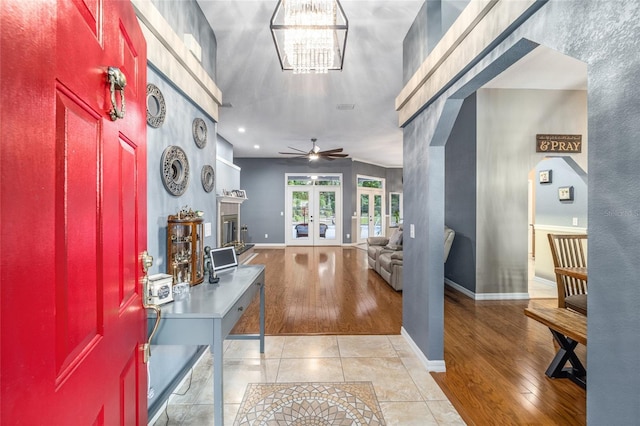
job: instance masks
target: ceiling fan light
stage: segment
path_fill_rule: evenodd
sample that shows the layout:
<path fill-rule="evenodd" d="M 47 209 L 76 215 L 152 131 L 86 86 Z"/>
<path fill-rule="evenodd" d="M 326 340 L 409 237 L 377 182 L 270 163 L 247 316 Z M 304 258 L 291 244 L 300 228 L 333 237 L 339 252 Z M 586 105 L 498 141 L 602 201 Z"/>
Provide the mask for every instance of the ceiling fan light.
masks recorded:
<path fill-rule="evenodd" d="M 316 160 L 320 157 L 319 156 L 318 154 L 314 152 L 309 155 L 309 160 L 312 161 Z"/>

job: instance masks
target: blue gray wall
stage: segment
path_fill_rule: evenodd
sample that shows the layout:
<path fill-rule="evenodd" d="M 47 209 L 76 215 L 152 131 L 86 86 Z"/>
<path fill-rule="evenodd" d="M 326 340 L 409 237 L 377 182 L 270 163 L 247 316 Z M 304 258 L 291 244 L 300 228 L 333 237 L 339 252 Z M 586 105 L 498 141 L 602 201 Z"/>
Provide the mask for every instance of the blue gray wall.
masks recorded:
<path fill-rule="evenodd" d="M 535 168 L 535 191 L 536 197 L 535 212 L 536 224 L 569 227 L 573 226 L 572 219 L 577 217 L 580 227 L 587 227 L 587 200 L 588 196 L 587 173 L 570 157 L 564 156 L 560 157 L 550 157 L 540 162 Z M 574 190 L 574 201 L 560 201 L 558 197 L 558 188 L 572 186 Z M 552 183 L 540 183 L 538 178 L 540 170 L 552 170 Z"/>
<path fill-rule="evenodd" d="M 476 283 L 475 279 L 476 263 L 476 162 L 476 128 L 477 106 L 476 95 L 472 93 L 464 102 L 445 147 L 445 224 L 455 230 L 456 234 L 445 267 L 445 277 L 457 284 L 475 293 Z"/>
<path fill-rule="evenodd" d="M 227 190 L 240 189 L 240 168 L 234 164 L 233 151 L 233 146 L 225 139 L 219 135 L 217 137 L 217 154 L 215 172 L 216 170 L 215 192 L 218 194 L 223 194 L 223 190 Z"/>
<path fill-rule="evenodd" d="M 402 169 L 394 168 L 390 169 L 348 159 L 338 159 L 331 161 L 310 162 L 305 159 L 259 158 L 235 158 L 235 164 L 241 167 L 240 186 L 247 194 L 248 200 L 243 203 L 241 209 L 241 223 L 248 226 L 248 242 L 266 244 L 285 244 L 285 217 L 281 215 L 285 208 L 285 173 L 311 174 L 334 173 L 343 173 L 343 243 L 349 243 L 354 238 L 346 238 L 347 233 L 351 235 L 351 217 L 356 208 L 356 195 L 355 178 L 359 174 L 387 179 L 387 192 L 402 192 Z M 265 239 L 264 234 L 270 236 Z"/>
<path fill-rule="evenodd" d="M 418 238 L 405 241 L 403 326 L 429 359 L 443 359 L 442 269 L 438 262 L 442 226 L 444 222 L 444 173 L 443 132 L 449 133 L 460 108 L 459 100 L 464 98 L 540 43 L 588 63 L 588 129 L 590 141 L 588 167 L 591 177 L 588 192 L 589 250 L 589 308 L 588 329 L 589 387 L 587 393 L 587 422 L 593 424 L 633 425 L 640 416 L 640 382 L 636 374 L 628 375 L 637 368 L 640 339 L 637 329 L 640 319 L 640 288 L 636 279 L 640 274 L 640 215 L 638 211 L 640 196 L 637 186 L 640 147 L 635 143 L 640 133 L 640 89 L 637 84 L 637 71 L 640 67 L 640 56 L 636 53 L 640 34 L 640 3 L 629 1 L 537 1 L 538 10 L 528 15 L 519 27 L 513 28 L 448 88 L 404 128 L 404 174 L 406 223 L 415 223 Z"/>
<path fill-rule="evenodd" d="M 166 273 L 166 240 L 167 216 L 176 213 L 183 206 L 188 206 L 195 210 L 205 211 L 204 222 L 212 222 L 212 235 L 204 239 L 204 245 L 215 246 L 216 229 L 215 220 L 217 214 L 215 192 L 205 193 L 200 176 L 202 167 L 206 164 L 216 167 L 216 128 L 214 120 L 192 102 L 170 81 L 150 65 L 148 71 L 148 82 L 157 85 L 164 97 L 167 109 L 166 119 L 160 128 L 147 127 L 147 187 L 148 198 L 147 211 L 148 219 L 147 244 L 149 253 L 154 257 L 154 264 L 149 273 Z M 151 417 L 204 348 L 195 346 L 153 346 L 149 364 L 150 384 L 154 394 L 148 398 L 149 413 Z M 203 48 L 202 64 L 211 76 L 215 75 L 216 40 L 195 0 L 183 1 L 153 1 L 156 7 L 170 24 L 175 32 L 181 36 L 185 33 L 193 34 Z M 190 181 L 186 191 L 182 196 L 171 195 L 164 187 L 161 177 L 161 155 L 169 145 L 177 145 L 185 151 L 190 165 Z M 194 141 L 192 133 L 192 122 L 197 117 L 202 118 L 207 126 L 207 143 L 203 149 L 198 148 Z"/>
<path fill-rule="evenodd" d="M 403 43 L 403 82 L 407 82 L 440 40 L 442 36 L 450 27 L 471 0 L 427 0 L 418 13 Z"/>
<path fill-rule="evenodd" d="M 151 2 L 169 24 L 175 33 L 184 41 L 184 34 L 192 34 L 202 49 L 201 63 L 204 68 L 212 79 L 216 81 L 216 62 L 217 42 L 213 31 L 198 4 L 195 0 L 151 0 Z"/>

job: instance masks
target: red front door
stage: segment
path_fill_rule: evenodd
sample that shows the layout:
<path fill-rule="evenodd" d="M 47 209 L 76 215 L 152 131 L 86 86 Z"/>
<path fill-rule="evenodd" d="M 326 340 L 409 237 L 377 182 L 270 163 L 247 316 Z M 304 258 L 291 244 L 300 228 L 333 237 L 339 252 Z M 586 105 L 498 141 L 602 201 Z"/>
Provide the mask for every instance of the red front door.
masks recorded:
<path fill-rule="evenodd" d="M 1 0 L 0 5 L 0 161 L 0 251 L 1 425 L 133 425 L 146 423 L 146 371 L 140 349 L 146 335 L 146 321 L 140 295 L 141 268 L 138 256 L 146 244 L 146 44 L 129 1 L 101 0 Z M 114 122 L 110 119 L 111 99 L 106 74 L 108 66 L 118 67 L 127 77 L 125 117 Z M 122 103 L 117 93 L 118 108 Z"/>

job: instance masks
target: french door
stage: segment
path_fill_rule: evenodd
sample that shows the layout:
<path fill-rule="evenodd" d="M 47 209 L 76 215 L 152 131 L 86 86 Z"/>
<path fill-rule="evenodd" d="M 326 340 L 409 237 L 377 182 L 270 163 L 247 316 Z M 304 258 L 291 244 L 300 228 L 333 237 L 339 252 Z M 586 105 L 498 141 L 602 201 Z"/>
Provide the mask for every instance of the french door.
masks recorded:
<path fill-rule="evenodd" d="M 358 227 L 355 231 L 357 234 L 357 243 L 364 243 L 368 237 L 377 236 L 384 236 L 384 232 L 385 228 L 384 223 L 384 188 L 378 188 L 358 187 L 357 194 L 357 209 L 358 215 L 357 219 Z"/>
<path fill-rule="evenodd" d="M 341 235 L 342 223 L 341 214 L 342 206 L 341 175 L 313 176 L 287 175 L 286 184 L 286 203 L 285 244 L 290 245 L 342 245 Z"/>

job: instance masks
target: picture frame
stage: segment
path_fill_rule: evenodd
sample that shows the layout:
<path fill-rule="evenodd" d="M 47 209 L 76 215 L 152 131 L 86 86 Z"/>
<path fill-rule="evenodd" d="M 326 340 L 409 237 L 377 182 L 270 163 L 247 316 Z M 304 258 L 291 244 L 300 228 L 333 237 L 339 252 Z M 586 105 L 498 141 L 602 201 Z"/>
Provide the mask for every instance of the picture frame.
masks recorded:
<path fill-rule="evenodd" d="M 558 197 L 560 201 L 573 201 L 574 199 L 574 187 L 572 186 L 566 186 L 564 187 L 559 187 L 558 190 Z"/>
<path fill-rule="evenodd" d="M 539 172 L 539 183 L 542 184 L 548 184 L 552 183 L 552 170 L 542 170 L 540 171 Z"/>
<path fill-rule="evenodd" d="M 237 190 L 238 196 L 238 197 L 242 198 L 246 198 L 246 194 L 245 190 Z"/>

